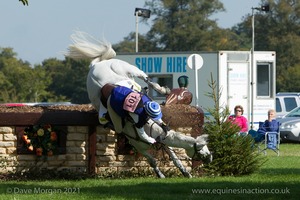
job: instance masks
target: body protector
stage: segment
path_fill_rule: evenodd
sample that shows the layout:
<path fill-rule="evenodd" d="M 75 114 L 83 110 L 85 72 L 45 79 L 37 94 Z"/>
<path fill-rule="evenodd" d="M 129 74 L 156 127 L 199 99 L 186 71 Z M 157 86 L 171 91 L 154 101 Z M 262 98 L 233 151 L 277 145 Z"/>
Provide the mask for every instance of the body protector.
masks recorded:
<path fill-rule="evenodd" d="M 130 89 L 126 87 L 120 86 L 118 86 L 113 89 L 111 94 L 110 103 L 113 109 L 121 118 L 125 118 L 128 114 L 129 113 L 133 113 L 137 115 L 139 119 L 135 119 L 135 117 L 132 117 L 135 122 L 135 126 L 138 128 L 142 128 L 147 121 L 148 117 L 150 117 L 155 120 L 160 122 L 162 116 L 160 108 L 158 104 L 150 99 L 148 96 L 137 92 L 135 92 Z"/>

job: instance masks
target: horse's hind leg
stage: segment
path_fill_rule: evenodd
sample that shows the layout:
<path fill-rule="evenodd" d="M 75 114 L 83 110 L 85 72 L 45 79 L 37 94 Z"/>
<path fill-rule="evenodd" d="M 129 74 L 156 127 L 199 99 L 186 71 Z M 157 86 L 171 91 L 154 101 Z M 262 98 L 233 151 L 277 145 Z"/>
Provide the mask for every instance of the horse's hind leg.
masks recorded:
<path fill-rule="evenodd" d="M 182 164 L 182 163 L 177 156 L 174 151 L 171 147 L 165 146 L 165 149 L 168 154 L 171 158 L 176 167 L 178 168 L 185 177 L 192 178 L 192 176 L 189 172 L 188 173 L 186 169 Z"/>

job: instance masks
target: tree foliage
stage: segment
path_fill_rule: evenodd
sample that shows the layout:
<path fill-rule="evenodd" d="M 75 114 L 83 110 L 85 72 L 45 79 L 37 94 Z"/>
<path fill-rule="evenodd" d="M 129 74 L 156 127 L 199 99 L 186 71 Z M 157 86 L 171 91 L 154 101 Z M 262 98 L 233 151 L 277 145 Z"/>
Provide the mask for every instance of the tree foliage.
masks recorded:
<path fill-rule="evenodd" d="M 35 71 L 31 68 L 29 63 L 25 62 L 16 59 L 16 55 L 11 48 L 5 48 L 1 49 L 0 56 L 0 71 L 1 69 L 0 75 L 2 78 L 0 82 L 0 90 L 1 92 L 0 101 L 5 102 L 13 101 L 14 102 L 22 102 L 27 101 L 32 102 L 43 89 L 43 83 L 39 83 L 39 78 L 37 77 L 42 75 L 37 71 L 39 70 Z M 32 78 L 38 76 L 34 79 Z"/>
<path fill-rule="evenodd" d="M 153 43 L 163 51 L 212 51 L 214 50 L 231 48 L 236 49 L 238 45 L 231 39 L 235 37 L 234 33 L 219 28 L 215 20 L 209 19 L 214 13 L 225 10 L 219 0 L 189 0 L 185 1 L 171 0 L 157 0 L 155 1 L 147 1 L 145 5 L 150 8 L 154 17 L 152 29 L 147 34 L 147 39 Z"/>
<path fill-rule="evenodd" d="M 207 111 L 211 114 L 212 118 L 206 118 L 210 122 L 205 124 L 204 133 L 209 134 L 209 147 L 213 152 L 213 161 L 206 167 L 206 171 L 210 174 L 217 176 L 224 176 L 233 175 L 233 176 L 250 174 L 258 170 L 261 165 L 262 165 L 263 161 L 253 147 L 253 139 L 249 136 L 241 136 L 237 135 L 239 129 L 238 125 L 234 124 L 227 120 L 230 112 L 228 107 L 221 107 L 219 103 L 222 91 L 222 88 L 217 88 L 216 80 L 215 82 L 212 76 L 209 85 L 212 91 L 207 93 L 207 96 L 214 101 L 214 108 L 207 108 Z"/>
<path fill-rule="evenodd" d="M 261 5 L 269 4 L 270 8 L 270 12 L 260 12 L 258 11 L 254 13 L 255 17 L 255 51 L 276 51 L 277 79 L 277 92 L 288 91 L 298 91 L 300 87 L 299 81 L 294 79 L 294 74 L 300 74 L 300 57 L 299 59 L 300 51 L 300 2 L 293 0 L 262 0 Z M 249 39 L 252 35 L 251 16 L 249 14 L 243 22 L 239 23 L 233 30 L 237 34 L 241 36 L 241 38 L 245 38 L 245 41 L 248 41 L 248 45 L 251 44 Z"/>
<path fill-rule="evenodd" d="M 31 67 L 29 63 L 16 59 L 17 54 L 10 48 L 0 48 L 0 102 L 4 103 L 9 102 L 49 102 L 70 101 L 73 103 L 89 103 L 86 88 L 86 76 L 88 72 L 89 62 L 86 61 L 76 62 L 74 60 L 68 59 L 61 61 L 53 58 L 44 60 L 43 64 Z"/>
<path fill-rule="evenodd" d="M 139 35 L 139 50 L 143 52 L 180 51 L 208 51 L 231 50 L 250 50 L 252 46 L 252 18 L 251 14 L 246 15 L 241 22 L 229 29 L 222 29 L 218 27 L 215 20 L 211 20 L 210 16 L 216 13 L 224 10 L 223 4 L 217 0 L 189 0 L 185 1 L 175 0 L 155 0 L 153 1 L 146 1 L 145 6 L 151 10 L 151 14 L 153 19 L 150 31 L 144 35 Z M 295 74 L 299 74 L 300 68 L 299 69 L 300 61 L 299 55 L 300 51 L 300 29 L 300 2 L 295 0 L 262 0 L 259 6 L 269 4 L 270 6 L 270 12 L 266 12 L 255 10 L 255 51 L 276 51 L 277 86 L 276 92 L 286 92 L 299 91 L 300 86 L 297 78 L 295 81 Z M 135 47 L 134 33 L 130 33 L 122 42 L 116 45 L 116 52 L 134 52 Z M 251 12 L 249 7 L 249 13 Z"/>
<path fill-rule="evenodd" d="M 223 29 L 218 27 L 216 20 L 212 20 L 211 16 L 218 12 L 224 11 L 224 5 L 218 0 L 146 0 L 145 7 L 151 10 L 151 14 L 153 19 L 150 31 L 143 35 L 139 34 L 139 51 L 146 52 L 177 51 L 208 51 L 231 50 L 250 50 L 252 45 L 252 28 L 251 23 L 253 17 L 249 14 L 244 17 L 242 21 L 230 29 Z M 85 103 L 89 102 L 86 90 L 86 78 L 89 63 L 85 61 L 78 62 L 68 59 L 62 61 L 55 59 L 45 59 L 42 65 L 38 65 L 33 67 L 27 62 L 17 59 L 17 55 L 12 48 L 0 48 L 0 102 L 24 102 L 47 101 L 70 101 L 74 103 Z M 300 85 L 299 77 L 300 73 L 300 2 L 296 0 L 261 0 L 261 5 L 270 4 L 270 12 L 266 13 L 255 9 L 255 51 L 276 51 L 276 92 L 286 92 L 299 91 Z M 117 44 L 113 45 L 117 52 L 135 52 L 135 33 L 131 32 L 124 40 Z M 29 5 L 27 0 L 20 0 L 25 5 Z M 142 21 L 146 22 L 146 18 Z"/>

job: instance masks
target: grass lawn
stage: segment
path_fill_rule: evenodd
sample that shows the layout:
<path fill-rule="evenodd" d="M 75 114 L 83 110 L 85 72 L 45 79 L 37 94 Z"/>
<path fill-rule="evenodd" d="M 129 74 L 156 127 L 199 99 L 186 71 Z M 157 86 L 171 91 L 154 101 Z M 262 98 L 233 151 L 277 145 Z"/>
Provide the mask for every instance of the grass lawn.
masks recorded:
<path fill-rule="evenodd" d="M 59 180 L 53 181 L 12 181 L 0 182 L 0 199 L 20 199 L 24 200 L 29 199 L 63 199 L 127 199 L 163 199 L 169 200 L 180 199 L 225 199 L 253 199 L 299 199 L 300 193 L 300 144 L 280 144 L 280 157 L 273 152 L 268 150 L 266 163 L 262 166 L 260 171 L 252 175 L 239 177 L 205 177 L 188 179 L 186 178 L 168 178 L 164 179 L 150 178 L 114 179 L 115 180 L 105 179 L 92 179 L 72 181 Z"/>

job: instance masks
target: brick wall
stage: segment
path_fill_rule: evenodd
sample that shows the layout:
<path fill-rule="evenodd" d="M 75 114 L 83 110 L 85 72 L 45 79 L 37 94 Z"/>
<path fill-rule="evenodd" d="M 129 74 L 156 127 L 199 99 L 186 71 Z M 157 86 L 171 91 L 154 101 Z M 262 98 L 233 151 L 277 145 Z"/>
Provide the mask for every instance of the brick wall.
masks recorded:
<path fill-rule="evenodd" d="M 152 169 L 148 163 L 145 157 L 135 152 L 130 155 L 117 155 L 117 135 L 112 131 L 98 126 L 97 129 L 96 157 L 96 173 L 99 174 L 103 173 L 128 171 L 135 172 L 143 173 L 147 171 L 151 171 Z M 172 161 L 170 161 L 168 155 L 161 150 L 156 151 L 151 151 L 152 155 L 157 159 L 157 163 L 159 167 L 162 171 L 177 170 Z M 191 168 L 191 161 L 189 161 L 184 149 L 174 148 L 175 151 L 178 157 L 183 163 L 183 165 L 189 169 Z M 177 130 L 189 135 L 191 130 L 190 128 L 180 128 Z"/>
<path fill-rule="evenodd" d="M 26 170 L 32 167 L 48 168 L 52 169 L 53 168 L 60 170 L 66 168 L 81 171 L 87 171 L 87 132 L 88 128 L 85 126 L 68 126 L 68 130 L 66 146 L 66 154 L 55 155 L 48 157 L 38 157 L 34 154 L 18 154 L 16 150 L 17 148 L 17 137 L 15 127 L 0 127 L 0 158 L 2 162 L 0 170 L 1 172 Z"/>
<path fill-rule="evenodd" d="M 94 172 L 98 174 L 105 173 L 116 173 L 124 171 L 139 172 L 151 171 L 151 168 L 144 157 L 136 153 L 129 155 L 121 155 L 117 153 L 117 136 L 113 130 L 106 129 L 101 126 L 96 126 L 96 141 L 89 140 L 89 126 L 67 126 L 66 153 L 59 155 L 55 155 L 48 157 L 38 157 L 34 154 L 17 154 L 17 141 L 16 128 L 13 126 L 8 127 L 2 126 L 0 129 L 0 172 L 16 171 L 27 170 L 33 167 L 55 169 L 59 170 L 68 169 L 83 172 L 89 172 L 89 163 L 92 155 L 95 155 L 95 167 Z M 158 164 L 162 171 L 177 170 L 166 154 L 161 151 L 151 153 L 158 159 Z M 176 154 L 182 161 L 185 166 L 189 168 L 191 167 L 191 162 L 187 160 L 187 157 L 183 149 L 175 149 Z M 177 129 L 180 131 L 187 134 L 192 130 L 186 127 L 185 129 Z M 89 148 L 92 145 L 88 143 L 95 143 L 95 152 L 90 152 Z"/>

